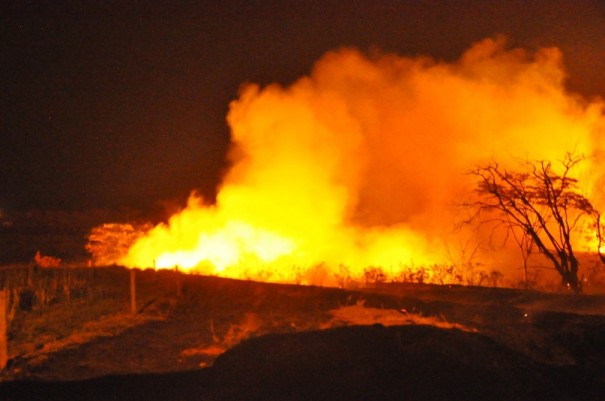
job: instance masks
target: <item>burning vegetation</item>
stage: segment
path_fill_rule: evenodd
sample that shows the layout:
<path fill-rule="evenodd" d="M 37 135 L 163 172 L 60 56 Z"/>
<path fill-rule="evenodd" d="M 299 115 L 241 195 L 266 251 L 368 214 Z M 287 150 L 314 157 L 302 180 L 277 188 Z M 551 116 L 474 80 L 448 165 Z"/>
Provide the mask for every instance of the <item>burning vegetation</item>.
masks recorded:
<path fill-rule="evenodd" d="M 253 84 L 243 85 L 239 98 L 231 103 L 227 118 L 232 134 L 229 170 L 219 188 L 216 203 L 211 205 L 193 192 L 185 208 L 157 227 L 141 229 L 104 225 L 92 231 L 88 248 L 96 264 L 121 264 L 131 267 L 175 268 L 211 275 L 267 281 L 321 284 L 343 284 L 350 280 L 382 281 L 414 276 L 420 282 L 459 282 L 467 284 L 498 282 L 502 275 L 516 278 L 523 264 L 527 283 L 528 258 L 535 247 L 552 263 L 564 282 L 579 292 L 578 261 L 572 250 L 603 251 L 602 224 L 598 210 L 605 208 L 603 158 L 605 147 L 604 105 L 602 99 L 587 100 L 566 91 L 562 54 L 553 47 L 532 52 L 507 48 L 503 37 L 476 43 L 455 62 L 448 63 L 424 57 L 411 58 L 379 53 L 368 56 L 350 48 L 330 52 L 317 62 L 311 74 L 286 87 L 275 84 L 262 88 Z M 466 219 L 461 204 L 502 211 L 506 224 L 487 225 Z M 521 241 L 522 263 L 508 238 L 512 236 Z M 557 162 L 570 154 L 582 155 L 583 159 L 564 159 L 562 172 Z M 519 159 L 527 161 L 526 169 L 518 171 Z M 515 211 L 521 204 L 527 215 Z"/>

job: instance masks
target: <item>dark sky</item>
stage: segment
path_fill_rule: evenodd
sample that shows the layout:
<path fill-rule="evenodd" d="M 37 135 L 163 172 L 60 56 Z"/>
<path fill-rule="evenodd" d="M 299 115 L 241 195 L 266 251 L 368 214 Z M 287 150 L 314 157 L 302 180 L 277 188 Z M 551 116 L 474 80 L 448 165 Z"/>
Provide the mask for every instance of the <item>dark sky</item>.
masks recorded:
<path fill-rule="evenodd" d="M 200 2 L 162 1 L 10 1 L 2 1 L 0 27 L 1 86 L 0 143 L 0 209 L 40 209 L 73 210 L 125 208 L 151 210 L 162 201 L 183 199 L 194 187 L 211 196 L 224 168 L 229 138 L 225 118 L 229 101 L 236 97 L 239 85 L 247 81 L 288 83 L 309 72 L 314 62 L 326 51 L 344 46 L 354 46 L 364 50 L 378 49 L 410 56 L 422 54 L 445 60 L 455 59 L 475 41 L 501 33 L 508 36 L 512 45 L 534 49 L 541 46 L 558 46 L 563 52 L 570 77 L 568 87 L 587 96 L 605 95 L 605 1 L 519 1 L 515 0 L 437 1 L 204 1 Z"/>

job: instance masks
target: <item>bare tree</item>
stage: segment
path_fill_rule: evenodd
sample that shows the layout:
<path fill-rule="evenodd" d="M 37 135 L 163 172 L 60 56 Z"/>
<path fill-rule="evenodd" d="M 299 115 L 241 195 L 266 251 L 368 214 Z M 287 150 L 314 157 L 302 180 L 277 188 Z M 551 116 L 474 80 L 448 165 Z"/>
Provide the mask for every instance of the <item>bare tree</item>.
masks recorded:
<path fill-rule="evenodd" d="M 605 247 L 605 227 L 601 221 L 601 215 L 599 211 L 595 211 L 594 216 L 595 214 L 595 229 L 597 241 L 597 252 L 600 259 L 603 264 L 605 264 L 605 254 L 602 252 Z"/>
<path fill-rule="evenodd" d="M 497 212 L 510 223 L 509 227 L 519 229 L 531 240 L 536 247 L 552 264 L 561 277 L 564 285 L 569 287 L 577 293 L 581 292 L 581 283 L 578 279 L 579 262 L 574 253 L 572 242 L 572 234 L 582 217 L 594 214 L 594 209 L 588 199 L 579 193 L 577 186 L 578 180 L 570 174 L 582 159 L 569 154 L 561 162 L 561 173 L 556 173 L 550 161 L 524 161 L 522 171 L 509 171 L 495 162 L 478 168 L 471 173 L 479 178 L 477 189 L 480 198 L 473 204 L 479 212 Z M 529 249 L 527 243 L 520 243 L 525 249 Z"/>
<path fill-rule="evenodd" d="M 519 228 L 514 222 L 509 219 L 507 222 L 513 238 L 520 251 L 523 265 L 522 265 L 524 276 L 524 288 L 529 289 L 530 287 L 528 273 L 529 266 L 528 264 L 535 247 L 534 241 L 527 231 Z"/>

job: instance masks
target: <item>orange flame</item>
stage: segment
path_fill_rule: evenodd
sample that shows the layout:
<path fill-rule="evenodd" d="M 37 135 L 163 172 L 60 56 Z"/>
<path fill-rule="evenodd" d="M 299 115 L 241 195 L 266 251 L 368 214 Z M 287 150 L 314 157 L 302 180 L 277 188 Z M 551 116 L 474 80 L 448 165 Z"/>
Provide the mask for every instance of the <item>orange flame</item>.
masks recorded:
<path fill-rule="evenodd" d="M 193 193 L 186 207 L 139 239 L 119 262 L 132 267 L 180 268 L 230 277 L 323 284 L 343 276 L 359 278 L 367 267 L 379 266 L 390 279 L 411 268 L 449 262 L 440 245 L 461 234 L 451 234 L 456 211 L 452 204 L 466 196 L 474 187 L 464 172 L 483 161 L 495 159 L 505 165 L 516 158 L 559 159 L 568 151 L 596 157 L 605 149 L 603 101 L 588 102 L 565 91 L 561 55 L 557 49 L 541 49 L 533 55 L 519 49 L 507 50 L 503 38 L 477 43 L 456 62 L 448 64 L 425 58 L 406 58 L 388 54 L 369 57 L 349 48 L 328 53 L 318 62 L 310 76 L 302 78 L 288 87 L 246 85 L 232 105 L 227 119 L 232 130 L 231 169 L 222 183 L 215 205 L 209 205 Z M 595 161 L 585 167 L 591 176 L 603 174 Z"/>

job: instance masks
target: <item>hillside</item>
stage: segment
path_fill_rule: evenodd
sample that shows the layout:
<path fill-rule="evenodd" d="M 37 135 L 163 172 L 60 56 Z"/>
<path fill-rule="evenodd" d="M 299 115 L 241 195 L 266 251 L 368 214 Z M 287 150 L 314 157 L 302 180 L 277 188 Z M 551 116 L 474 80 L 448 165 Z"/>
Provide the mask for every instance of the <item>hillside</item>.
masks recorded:
<path fill-rule="evenodd" d="M 0 400 L 58 399 L 123 400 L 130 399 L 161 400 L 328 399 L 433 399 L 513 400 L 598 399 L 605 385 L 605 297 L 550 294 L 509 289 L 401 284 L 383 284 L 373 288 L 343 289 L 257 283 L 167 272 L 137 271 L 137 315 L 128 314 L 128 273 L 121 268 L 96 273 L 97 289 L 101 294 L 104 283 L 113 283 L 114 292 L 102 302 L 90 296 L 79 300 L 77 311 L 58 302 L 37 315 L 35 308 L 15 320 L 22 323 L 11 326 L 13 344 L 26 337 L 29 345 L 18 345 L 29 352 L 13 353 L 0 388 Z M 59 335 L 42 317 L 54 320 L 79 320 Z M 36 333 L 44 333 L 44 345 L 36 344 Z M 18 327 L 28 332 L 15 332 Z"/>

